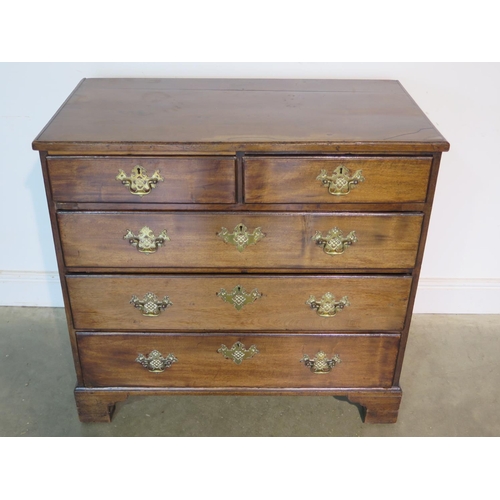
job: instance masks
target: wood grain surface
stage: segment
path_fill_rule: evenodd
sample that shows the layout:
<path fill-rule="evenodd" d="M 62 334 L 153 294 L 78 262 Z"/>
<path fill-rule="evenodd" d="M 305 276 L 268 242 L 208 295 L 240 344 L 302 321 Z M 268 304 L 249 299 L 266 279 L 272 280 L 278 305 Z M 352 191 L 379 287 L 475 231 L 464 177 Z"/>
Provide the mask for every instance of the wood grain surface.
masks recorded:
<path fill-rule="evenodd" d="M 204 152 L 273 151 L 301 152 L 306 151 L 425 151 L 430 152 L 447 150 L 450 146 L 397 80 L 274 80 L 166 79 L 85 79 L 33 143 L 35 149 L 57 152 L 67 151 L 139 153 L 200 151 Z"/>
<path fill-rule="evenodd" d="M 334 276 L 297 277 L 283 276 L 239 276 L 235 275 L 205 276 L 124 275 L 100 276 L 68 275 L 66 279 L 75 329 L 143 331 L 230 331 L 312 331 L 399 330 L 403 327 L 411 281 L 411 277 L 365 276 L 356 277 Z M 312 294 L 319 301 L 329 291 L 338 300 L 347 295 L 351 305 L 338 312 L 334 317 L 321 317 L 305 303 Z M 156 317 L 145 317 L 130 301 L 133 295 L 141 299 L 148 292 L 154 293 L 161 300 L 166 295 L 173 304 Z M 256 288 L 263 296 L 239 310 L 225 301 L 217 294 L 223 288 L 229 293 L 239 284 L 249 293 Z"/>
<path fill-rule="evenodd" d="M 77 337 L 85 385 L 89 387 L 128 387 L 132 386 L 157 387 L 318 387 L 391 387 L 399 339 L 399 335 L 358 335 L 254 336 L 250 335 L 232 336 L 202 335 L 112 335 L 79 333 Z M 154 350 L 159 350 L 165 357 L 170 353 L 174 354 L 178 361 L 161 373 L 152 373 L 135 360 L 139 354 L 147 355 Z M 337 353 L 341 360 L 328 374 L 314 374 L 301 360 L 306 353 L 312 360 L 320 349 L 330 358 Z M 216 351 L 223 345 L 230 348 L 238 341 L 243 343 L 246 349 L 254 344 L 259 352 L 251 358 L 244 360 L 239 366 Z"/>
<path fill-rule="evenodd" d="M 139 204 L 160 203 L 235 203 L 235 160 L 230 157 L 186 157 L 158 158 L 139 157 L 129 158 L 107 157 L 49 157 L 47 161 L 53 199 L 62 202 L 118 202 Z M 149 178 L 158 170 L 165 181 L 157 183 L 155 188 L 143 196 L 132 194 L 127 186 L 115 178 L 122 169 L 128 177 L 136 165 L 144 167 Z"/>
<path fill-rule="evenodd" d="M 413 157 L 275 157 L 256 156 L 244 158 L 245 180 L 245 201 L 249 203 L 355 203 L 422 202 L 426 197 L 432 158 Z M 333 195 L 328 192 L 328 188 L 317 178 L 322 170 L 326 170 L 329 177 L 334 170 L 341 165 L 347 167 L 352 175 L 360 169 L 365 180 L 352 187 L 347 195 Z"/>
<path fill-rule="evenodd" d="M 322 269 L 329 268 L 333 271 L 344 269 L 406 269 L 414 266 L 423 215 L 333 213 L 327 214 L 285 214 L 148 212 L 110 213 L 83 212 L 57 212 L 65 263 L 68 268 L 141 268 L 156 269 L 160 268 L 267 269 Z M 317 230 L 324 236 L 335 227 L 342 229 L 344 236 L 355 230 L 357 241 L 345 249 L 344 253 L 330 256 L 312 239 Z M 145 225 L 153 230 L 156 237 L 165 229 L 171 241 L 165 242 L 154 254 L 141 253 L 123 237 L 129 229 L 136 235 Z M 234 245 L 226 243 L 218 235 L 224 227 L 231 234 L 238 224 L 244 224 L 251 235 L 259 227 L 265 235 L 260 241 L 239 251 Z"/>

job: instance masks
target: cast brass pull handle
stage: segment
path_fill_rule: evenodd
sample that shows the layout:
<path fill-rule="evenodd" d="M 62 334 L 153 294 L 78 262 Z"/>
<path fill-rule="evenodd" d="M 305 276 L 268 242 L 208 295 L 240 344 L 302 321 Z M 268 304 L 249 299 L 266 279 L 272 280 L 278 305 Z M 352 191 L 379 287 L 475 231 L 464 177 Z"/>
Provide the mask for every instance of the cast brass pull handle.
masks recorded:
<path fill-rule="evenodd" d="M 333 172 L 331 176 L 328 175 L 326 170 L 322 169 L 316 180 L 320 180 L 324 185 L 328 186 L 328 192 L 332 195 L 340 196 L 349 194 L 351 187 L 355 187 L 359 183 L 364 181 L 365 179 L 362 174 L 362 170 L 357 170 L 351 177 L 351 171 L 346 167 L 340 164 Z"/>
<path fill-rule="evenodd" d="M 155 373 L 159 373 L 164 371 L 178 361 L 174 354 L 170 353 L 165 357 L 157 350 L 154 350 L 149 353 L 147 357 L 142 354 L 139 354 L 135 361 L 139 363 L 146 368 L 151 372 Z"/>
<path fill-rule="evenodd" d="M 252 345 L 246 350 L 244 344 L 238 341 L 239 342 L 234 343 L 230 349 L 223 344 L 220 347 L 217 352 L 222 354 L 226 359 L 231 359 L 235 364 L 240 365 L 243 360 L 249 359 L 259 353 L 259 352 L 255 345 Z"/>
<path fill-rule="evenodd" d="M 226 243 L 234 245 L 240 253 L 249 245 L 254 245 L 263 238 L 266 236 L 262 233 L 261 228 L 257 227 L 252 233 L 249 233 L 247 227 L 241 223 L 234 228 L 233 233 L 229 233 L 225 227 L 222 227 L 220 232 L 216 234 Z"/>
<path fill-rule="evenodd" d="M 255 300 L 259 299 L 262 295 L 257 289 L 253 289 L 251 292 L 247 293 L 241 285 L 237 285 L 231 292 L 227 292 L 223 287 L 216 295 L 226 302 L 232 304 L 237 310 L 241 310 L 245 305 L 253 303 Z"/>
<path fill-rule="evenodd" d="M 121 181 L 124 185 L 128 186 L 131 193 L 136 195 L 143 196 L 151 192 L 152 189 L 155 188 L 157 183 L 164 180 L 161 176 L 159 170 L 156 170 L 152 176 L 148 177 L 145 169 L 139 165 L 133 167 L 130 177 L 128 177 L 123 170 L 119 169 L 119 173 L 116 178 L 116 180 Z"/>
<path fill-rule="evenodd" d="M 335 226 L 334 228 L 330 229 L 324 237 L 321 232 L 317 230 L 312 239 L 312 240 L 316 241 L 317 245 L 322 246 L 325 253 L 329 255 L 338 255 L 344 253 L 347 247 L 358 241 L 354 230 L 352 231 L 344 237 L 343 232 Z"/>
<path fill-rule="evenodd" d="M 157 316 L 164 310 L 168 307 L 173 305 L 168 296 L 165 296 L 161 301 L 153 292 L 149 292 L 144 295 L 143 300 L 139 300 L 137 296 L 133 295 L 130 301 L 136 308 L 140 309 L 143 315 L 150 317 Z"/>
<path fill-rule="evenodd" d="M 156 238 L 153 232 L 149 227 L 145 226 L 139 231 L 138 235 L 134 235 L 128 228 L 124 238 L 127 239 L 131 245 L 136 247 L 139 252 L 150 254 L 154 252 L 167 241 L 171 241 L 167 234 L 167 230 L 163 230 Z"/>
<path fill-rule="evenodd" d="M 322 351 L 316 353 L 315 357 L 311 360 L 306 353 L 300 361 L 303 362 L 306 366 L 310 368 L 311 372 L 318 374 L 325 374 L 330 372 L 341 360 L 338 354 L 333 355 L 331 359 L 328 359 L 326 353 Z"/>
<path fill-rule="evenodd" d="M 351 304 L 349 303 L 347 295 L 343 297 L 340 301 L 336 302 L 334 295 L 328 292 L 323 295 L 320 301 L 316 301 L 316 299 L 312 294 L 306 302 L 312 309 L 315 309 L 317 314 L 322 317 L 332 317 L 336 315 L 338 311 L 340 311 Z"/>

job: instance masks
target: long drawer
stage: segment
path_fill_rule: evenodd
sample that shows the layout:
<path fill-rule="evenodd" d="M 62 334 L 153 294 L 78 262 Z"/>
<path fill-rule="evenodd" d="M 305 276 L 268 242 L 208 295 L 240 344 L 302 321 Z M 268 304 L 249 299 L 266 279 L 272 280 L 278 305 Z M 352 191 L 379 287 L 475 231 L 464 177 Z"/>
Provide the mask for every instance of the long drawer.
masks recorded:
<path fill-rule="evenodd" d="M 368 331 L 401 330 L 403 326 L 412 278 L 407 276 L 317 276 L 313 277 L 273 276 L 238 276 L 232 275 L 210 276 L 143 275 L 125 276 L 68 275 L 66 279 L 75 329 L 141 331 L 306 331 Z"/>
<path fill-rule="evenodd" d="M 131 212 L 126 213 L 58 212 L 58 219 L 65 262 L 68 267 L 151 268 L 174 268 L 333 269 L 400 269 L 414 267 L 423 215 L 369 214 L 259 214 Z"/>
<path fill-rule="evenodd" d="M 128 158 L 118 157 L 49 157 L 47 161 L 53 199 L 59 202 L 118 202 L 144 204 L 155 203 L 235 203 L 235 161 L 233 157 L 132 157 Z"/>
<path fill-rule="evenodd" d="M 294 335 L 284 336 L 274 335 L 262 336 L 254 335 L 232 336 L 202 335 L 132 335 L 79 333 L 77 339 L 85 387 L 121 386 L 126 387 L 343 387 L 391 387 L 400 335 Z"/>
<path fill-rule="evenodd" d="M 257 156 L 244 158 L 245 178 L 245 202 L 250 203 L 396 203 L 407 202 L 424 202 L 426 198 L 432 158 L 420 157 L 280 157 Z"/>

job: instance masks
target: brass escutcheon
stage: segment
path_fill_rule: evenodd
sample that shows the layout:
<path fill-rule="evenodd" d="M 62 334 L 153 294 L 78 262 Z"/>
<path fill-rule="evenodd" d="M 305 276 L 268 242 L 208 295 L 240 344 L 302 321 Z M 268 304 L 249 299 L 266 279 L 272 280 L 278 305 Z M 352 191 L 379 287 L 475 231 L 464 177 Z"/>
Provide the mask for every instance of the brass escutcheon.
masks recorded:
<path fill-rule="evenodd" d="M 262 232 L 260 227 L 257 227 L 252 233 L 248 233 L 248 229 L 242 222 L 234 228 L 233 233 L 229 233 L 227 228 L 222 227 L 220 232 L 216 234 L 225 242 L 234 245 L 240 253 L 249 245 L 254 245 L 263 238 L 266 236 Z"/>
<path fill-rule="evenodd" d="M 351 187 L 355 187 L 359 183 L 364 181 L 365 179 L 362 174 L 362 170 L 356 171 L 352 177 L 348 168 L 340 164 L 333 172 L 331 176 L 328 175 L 326 170 L 322 169 L 316 180 L 320 180 L 324 185 L 328 186 L 328 190 L 331 195 L 341 196 L 349 194 Z"/>
<path fill-rule="evenodd" d="M 244 343 L 238 342 L 234 343 L 230 349 L 223 344 L 220 347 L 217 352 L 222 354 L 226 359 L 231 359 L 235 364 L 240 365 L 242 361 L 251 358 L 259 352 L 255 345 L 250 346 L 249 349 L 245 349 Z"/>
<path fill-rule="evenodd" d="M 134 235 L 128 228 L 124 238 L 127 239 L 131 245 L 136 247 L 139 252 L 150 254 L 154 252 L 167 241 L 171 241 L 167 234 L 167 230 L 163 230 L 156 238 L 153 232 L 149 227 L 145 226 L 139 231 L 138 235 Z"/>
<path fill-rule="evenodd" d="M 157 350 L 152 350 L 147 357 L 142 354 L 139 354 L 135 361 L 139 363 L 146 368 L 151 372 L 155 373 L 159 373 L 164 371 L 178 361 L 174 354 L 170 353 L 165 357 Z"/>
<path fill-rule="evenodd" d="M 223 288 L 215 294 L 223 299 L 226 302 L 232 304 L 237 310 L 241 310 L 244 305 L 252 303 L 263 295 L 256 289 L 254 289 L 248 294 L 241 285 L 236 285 L 231 292 L 228 292 Z"/>
<path fill-rule="evenodd" d="M 153 292 L 149 292 L 144 295 L 143 300 L 139 300 L 137 296 L 133 295 L 130 301 L 136 308 L 140 309 L 143 315 L 150 317 L 157 316 L 164 310 L 168 307 L 173 305 L 168 296 L 165 296 L 161 301 Z"/>
<path fill-rule="evenodd" d="M 343 232 L 335 226 L 334 228 L 330 229 L 324 237 L 321 232 L 317 230 L 312 239 L 320 246 L 322 246 L 324 252 L 329 255 L 338 255 L 344 253 L 347 247 L 358 241 L 354 230 L 352 231 L 344 237 Z"/>
<path fill-rule="evenodd" d="M 310 368 L 311 372 L 318 374 L 325 374 L 330 372 L 334 366 L 341 362 L 340 358 L 337 354 L 333 355 L 331 359 L 327 359 L 327 356 L 325 352 L 320 350 L 315 356 L 312 361 L 306 353 L 300 361 L 303 362 L 306 366 Z"/>
<path fill-rule="evenodd" d="M 337 312 L 341 310 L 350 305 L 349 301 L 347 296 L 342 297 L 340 301 L 336 302 L 334 295 L 329 292 L 325 293 L 319 302 L 316 299 L 312 294 L 306 302 L 312 309 L 315 309 L 317 314 L 322 317 L 331 317 L 335 316 Z"/>
<path fill-rule="evenodd" d="M 123 170 L 119 169 L 119 173 L 116 177 L 116 180 L 121 181 L 124 185 L 128 186 L 131 193 L 136 195 L 143 196 L 151 192 L 152 189 L 155 188 L 157 183 L 164 180 L 161 176 L 159 170 L 156 170 L 152 176 L 148 177 L 145 169 L 139 165 L 133 167 L 130 177 L 127 177 Z"/>

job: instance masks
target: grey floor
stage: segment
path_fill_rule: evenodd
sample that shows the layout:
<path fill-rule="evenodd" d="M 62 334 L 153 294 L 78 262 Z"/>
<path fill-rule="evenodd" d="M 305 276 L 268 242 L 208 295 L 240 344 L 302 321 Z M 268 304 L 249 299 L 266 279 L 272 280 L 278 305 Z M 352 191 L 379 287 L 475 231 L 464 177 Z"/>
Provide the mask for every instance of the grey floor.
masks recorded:
<path fill-rule="evenodd" d="M 371 425 L 362 423 L 358 407 L 332 397 L 234 397 L 210 396 L 132 397 L 118 405 L 111 424 L 81 424 L 78 419 L 73 397 L 75 378 L 63 309 L 2 307 L 0 311 L 0 436 L 500 436 L 500 316 L 486 315 L 476 316 L 414 315 L 401 381 L 404 394 L 397 424 Z"/>

